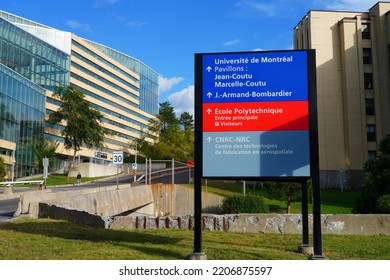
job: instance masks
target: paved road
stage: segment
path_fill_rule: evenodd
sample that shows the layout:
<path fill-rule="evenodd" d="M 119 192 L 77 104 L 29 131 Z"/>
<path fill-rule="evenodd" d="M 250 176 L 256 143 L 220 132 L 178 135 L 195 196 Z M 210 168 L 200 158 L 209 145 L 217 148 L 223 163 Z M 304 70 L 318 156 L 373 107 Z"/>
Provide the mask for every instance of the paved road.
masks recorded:
<path fill-rule="evenodd" d="M 14 212 L 17 210 L 17 207 L 19 199 L 17 198 L 13 198 L 15 199 L 12 199 L 0 201 L 1 204 L 0 209 L 0 224 L 2 224 L 10 221 L 13 217 Z"/>
<path fill-rule="evenodd" d="M 79 186 L 76 185 L 72 186 L 65 186 L 49 187 L 53 192 L 68 191 L 90 188 L 95 188 L 111 186 L 118 184 L 134 184 L 133 180 L 133 176 L 129 175 L 122 175 L 117 177 L 115 176 L 107 179 L 101 180 L 94 182 L 84 183 Z M 13 215 L 17 208 L 19 200 L 18 198 L 11 198 L 13 199 L 0 200 L 0 224 L 8 222 L 13 218 Z M 174 177 L 175 184 L 188 184 L 190 176 L 193 177 L 193 169 L 190 174 L 187 169 L 187 171 L 176 173 Z M 152 178 L 152 183 L 155 184 L 161 183 L 166 184 L 172 184 L 172 177 L 173 176 L 169 175 Z M 36 191 L 36 188 L 13 188 L 13 193 L 32 191 Z M 142 184 L 145 182 L 143 181 L 135 183 L 138 184 Z M 4 188 L 0 188 L 0 193 L 2 193 Z"/>

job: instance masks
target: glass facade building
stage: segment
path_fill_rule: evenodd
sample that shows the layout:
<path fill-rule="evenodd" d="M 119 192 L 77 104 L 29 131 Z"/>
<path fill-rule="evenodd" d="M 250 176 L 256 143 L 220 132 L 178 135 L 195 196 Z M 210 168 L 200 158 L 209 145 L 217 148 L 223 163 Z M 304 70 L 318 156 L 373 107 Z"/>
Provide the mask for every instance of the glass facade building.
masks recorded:
<path fill-rule="evenodd" d="M 7 179 L 11 179 L 12 176 L 11 171 L 13 163 L 14 165 L 14 177 L 19 177 L 28 176 L 35 173 L 35 168 L 33 164 L 33 153 L 31 149 L 31 142 L 33 138 L 42 135 L 44 130 L 45 106 L 45 90 L 27 79 L 21 75 L 0 64 L 0 155 L 3 156 L 7 165 Z"/>
<path fill-rule="evenodd" d="M 109 159 L 113 150 L 120 150 L 127 154 L 134 153 L 129 144 L 132 140 L 142 138 L 148 141 L 153 141 L 153 136 L 146 133 L 149 120 L 157 114 L 159 105 L 158 86 L 158 74 L 140 61 L 118 51 L 94 42 L 81 38 L 74 34 L 56 29 L 1 11 L 0 13 L 0 155 L 5 158 L 9 170 L 15 160 L 15 178 L 33 175 L 35 170 L 31 148 L 31 141 L 35 135 L 58 141 L 57 156 L 65 161 L 57 167 L 64 166 L 64 162 L 70 159 L 72 151 L 64 149 L 61 126 L 50 127 L 45 122 L 45 118 L 52 112 L 57 110 L 61 104 L 52 95 L 53 87 L 73 85 L 77 87 L 85 94 L 85 98 L 97 109 L 104 113 L 103 124 L 112 134 L 105 139 L 105 148 L 90 149 L 85 147 L 77 155 L 84 161 L 99 161 L 99 158 Z"/>

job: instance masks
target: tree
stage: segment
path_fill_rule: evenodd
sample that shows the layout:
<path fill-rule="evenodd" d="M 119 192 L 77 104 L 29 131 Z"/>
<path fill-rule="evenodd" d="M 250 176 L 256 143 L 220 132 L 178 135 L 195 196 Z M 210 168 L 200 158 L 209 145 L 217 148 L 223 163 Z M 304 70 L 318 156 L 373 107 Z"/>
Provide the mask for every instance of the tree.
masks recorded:
<path fill-rule="evenodd" d="M 291 204 L 292 202 L 296 202 L 301 201 L 302 197 L 302 189 L 301 184 L 292 182 L 266 182 L 265 185 L 266 190 L 270 199 L 275 199 L 280 201 L 284 201 L 286 204 L 286 213 L 290 214 Z"/>
<path fill-rule="evenodd" d="M 193 116 L 187 112 L 183 112 L 180 116 L 180 118 L 179 120 L 181 125 L 183 125 L 185 133 L 186 132 L 192 133 L 194 129 L 194 123 Z"/>
<path fill-rule="evenodd" d="M 178 120 L 172 106 L 169 102 L 160 103 L 159 113 L 155 117 L 150 119 L 148 125 L 148 132 L 150 135 L 154 135 L 154 143 L 147 142 L 144 137 L 140 139 L 133 140 L 129 146 L 134 146 L 137 142 L 138 151 L 146 157 L 151 157 L 155 159 L 169 159 L 174 158 L 180 161 L 185 161 L 194 157 L 194 146 L 193 123 L 192 116 L 188 113 L 184 112 Z M 184 125 L 182 130 L 180 125 Z"/>
<path fill-rule="evenodd" d="M 43 160 L 45 157 L 49 159 L 49 161 L 54 161 L 55 156 L 55 152 L 59 144 L 59 143 L 55 141 L 51 141 L 46 139 L 41 135 L 42 136 L 34 137 L 31 142 L 31 147 L 34 154 L 34 164 L 41 172 L 43 169 L 42 164 Z"/>
<path fill-rule="evenodd" d="M 157 116 L 158 121 L 159 120 L 161 132 L 163 134 L 169 130 L 169 129 L 174 127 L 178 127 L 179 123 L 179 121 L 176 117 L 173 106 L 169 103 L 171 102 L 165 101 L 167 102 L 160 103 L 160 107 L 159 112 Z"/>
<path fill-rule="evenodd" d="M 6 167 L 5 162 L 3 158 L 3 157 L 0 156 L 0 182 L 3 182 L 5 180 L 6 172 Z"/>
<path fill-rule="evenodd" d="M 81 150 L 83 145 L 87 146 L 88 148 L 97 147 L 102 147 L 104 142 L 104 137 L 110 133 L 102 126 L 102 119 L 104 115 L 99 111 L 92 107 L 92 105 L 85 99 L 85 95 L 77 88 L 71 85 L 67 87 L 56 87 L 53 96 L 59 98 L 62 103 L 58 110 L 50 114 L 48 122 L 53 125 L 64 123 L 64 128 L 61 132 L 61 134 L 64 138 L 64 144 L 66 149 L 73 149 L 73 155 L 72 162 L 69 168 L 67 179 L 69 179 L 71 169 L 76 156 L 76 153 Z"/>
<path fill-rule="evenodd" d="M 385 196 L 390 194 L 390 135 L 387 135 L 380 143 L 379 151 L 380 153 L 376 158 L 368 160 L 365 164 L 365 172 L 359 196 L 356 202 L 354 210 L 357 213 L 380 213 L 386 208 L 383 202 L 388 201 Z"/>

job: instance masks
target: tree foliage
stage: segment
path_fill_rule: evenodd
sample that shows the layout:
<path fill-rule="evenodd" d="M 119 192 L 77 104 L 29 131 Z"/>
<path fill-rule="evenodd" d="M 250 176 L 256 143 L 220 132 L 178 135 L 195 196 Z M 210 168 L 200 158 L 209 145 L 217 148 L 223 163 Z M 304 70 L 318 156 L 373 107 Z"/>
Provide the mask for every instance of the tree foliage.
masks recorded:
<path fill-rule="evenodd" d="M 172 105 L 168 102 L 160 103 L 159 112 L 156 117 L 149 120 L 148 129 L 148 133 L 155 135 L 155 139 L 154 143 L 150 143 L 143 138 L 132 141 L 137 143 L 138 151 L 146 157 L 149 157 L 155 159 L 169 159 L 174 158 L 179 161 L 185 161 L 194 157 L 194 145 L 193 116 L 187 112 L 181 114 L 180 118 L 177 118 Z M 130 143 L 133 147 L 136 143 Z"/>
<path fill-rule="evenodd" d="M 53 96 L 59 98 L 62 103 L 58 110 L 50 114 L 48 122 L 53 125 L 63 123 L 64 127 L 60 134 L 64 137 L 64 144 L 66 149 L 73 149 L 73 156 L 72 163 L 69 169 L 69 172 L 76 156 L 77 151 L 80 151 L 84 145 L 89 148 L 96 147 L 102 147 L 104 142 L 104 136 L 110 133 L 102 126 L 103 113 L 92 107 L 92 105 L 85 99 L 85 95 L 77 88 L 73 86 L 66 87 L 56 87 Z"/>
<path fill-rule="evenodd" d="M 4 160 L 3 157 L 0 156 L 0 182 L 3 182 L 5 180 L 6 174 L 6 165 Z"/>
<path fill-rule="evenodd" d="M 296 202 L 298 202 L 302 200 L 302 187 L 300 183 L 292 182 L 266 182 L 265 185 L 266 190 L 270 199 L 273 199 L 285 202 L 286 204 L 286 213 L 290 213 L 291 203 Z"/>
<path fill-rule="evenodd" d="M 357 200 L 354 211 L 358 213 L 382 213 L 386 208 L 383 203 L 387 201 L 386 197 L 378 201 L 383 196 L 390 195 L 390 135 L 388 135 L 381 141 L 379 150 L 380 154 L 374 159 L 369 159 L 365 164 L 365 173 L 362 185 L 360 189 L 360 194 Z"/>
<path fill-rule="evenodd" d="M 42 162 L 45 157 L 49 159 L 50 162 L 54 161 L 55 157 L 55 153 L 59 143 L 55 141 L 51 141 L 46 139 L 45 140 L 43 136 L 37 136 L 39 137 L 34 137 L 31 142 L 31 146 L 34 156 L 34 160 L 33 164 L 41 171 L 43 170 Z"/>
<path fill-rule="evenodd" d="M 258 195 L 254 194 L 249 194 L 244 196 L 242 195 L 235 195 L 224 198 L 221 206 L 223 213 L 228 214 L 251 213 L 269 213 L 269 207 L 264 198 Z"/>

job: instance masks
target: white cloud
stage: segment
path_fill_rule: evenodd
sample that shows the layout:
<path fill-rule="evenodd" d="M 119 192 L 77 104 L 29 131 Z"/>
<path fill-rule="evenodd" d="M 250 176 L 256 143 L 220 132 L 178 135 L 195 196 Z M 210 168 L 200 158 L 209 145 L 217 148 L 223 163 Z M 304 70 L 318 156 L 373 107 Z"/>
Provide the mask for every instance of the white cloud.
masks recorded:
<path fill-rule="evenodd" d="M 174 108 L 177 117 L 179 117 L 183 112 L 187 112 L 192 115 L 194 115 L 194 85 L 191 85 L 186 88 L 178 92 L 171 94 L 167 99 L 171 104 Z"/>
<path fill-rule="evenodd" d="M 274 3 L 278 1 L 272 1 L 272 5 L 271 3 L 263 3 L 259 1 L 253 0 L 241 0 L 243 1 L 239 1 L 236 3 L 236 7 L 240 9 L 242 13 L 249 14 L 255 14 L 259 13 L 263 14 L 268 17 L 273 17 L 277 13 L 276 11 L 276 7 L 278 7 L 278 3 Z"/>
<path fill-rule="evenodd" d="M 235 40 L 228 41 L 223 44 L 225 46 L 229 46 L 238 44 L 240 41 L 239 39 L 233 39 Z"/>
<path fill-rule="evenodd" d="M 147 22 L 143 22 L 136 20 L 132 21 L 126 22 L 126 26 L 133 27 L 139 27 L 147 24 L 145 23 Z"/>
<path fill-rule="evenodd" d="M 177 77 L 167 78 L 160 76 L 159 77 L 159 91 L 160 93 L 165 92 L 169 90 L 174 86 L 178 84 L 184 80 L 184 78 L 182 77 Z"/>
<path fill-rule="evenodd" d="M 327 1 L 326 8 L 328 9 L 335 10 L 356 11 L 366 11 L 378 2 L 378 0 L 334 0 L 332 1 Z"/>
<path fill-rule="evenodd" d="M 66 24 L 70 27 L 74 29 L 82 30 L 88 32 L 92 32 L 92 30 L 88 24 L 81 23 L 76 20 L 67 20 Z"/>
<path fill-rule="evenodd" d="M 119 1 L 117 0 L 97 0 L 96 2 L 95 0 L 94 6 L 95 8 L 105 5 L 112 5 L 116 3 L 117 2 Z"/>

